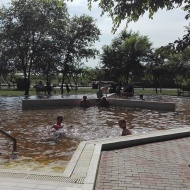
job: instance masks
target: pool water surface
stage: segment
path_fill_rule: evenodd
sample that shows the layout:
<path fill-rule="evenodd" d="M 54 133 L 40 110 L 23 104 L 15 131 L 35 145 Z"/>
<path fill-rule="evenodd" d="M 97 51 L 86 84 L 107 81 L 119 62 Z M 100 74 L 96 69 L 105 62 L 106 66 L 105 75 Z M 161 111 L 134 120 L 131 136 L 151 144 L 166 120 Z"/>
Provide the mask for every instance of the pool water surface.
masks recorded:
<path fill-rule="evenodd" d="M 176 112 L 164 112 L 148 110 L 132 109 L 114 107 L 106 108 L 100 108 L 96 106 L 85 109 L 78 107 L 65 107 L 57 109 L 27 110 L 21 110 L 21 104 L 23 97 L 0 97 L 0 127 L 17 139 L 17 151 L 19 152 L 17 156 L 12 156 L 12 142 L 1 134 L 0 135 L 1 144 L 0 145 L 0 169 L 10 169 L 15 170 L 24 169 L 28 171 L 34 171 L 63 172 L 77 147 L 81 141 L 115 137 L 121 135 L 121 129 L 119 129 L 117 122 L 120 116 L 125 117 L 127 121 L 127 125 L 131 130 L 133 134 L 142 133 L 146 133 L 153 130 L 164 130 L 185 127 L 190 127 L 190 99 L 188 98 L 173 97 L 167 96 L 146 96 L 145 100 L 153 100 L 169 102 L 176 102 Z M 59 115 L 63 115 L 64 126 L 62 133 L 56 141 L 50 132 L 51 127 L 56 121 L 56 117 Z"/>

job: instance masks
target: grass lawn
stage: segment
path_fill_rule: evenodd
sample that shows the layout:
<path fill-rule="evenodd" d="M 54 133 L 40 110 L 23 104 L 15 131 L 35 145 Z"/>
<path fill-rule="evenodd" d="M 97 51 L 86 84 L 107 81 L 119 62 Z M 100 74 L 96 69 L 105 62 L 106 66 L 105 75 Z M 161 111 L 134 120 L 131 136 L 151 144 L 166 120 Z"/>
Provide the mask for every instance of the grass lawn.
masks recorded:
<path fill-rule="evenodd" d="M 15 89 L 0 89 L 0 96 L 22 96 L 24 95 L 24 91 L 19 91 Z M 78 88 L 78 89 L 77 93 L 76 91 L 71 89 L 70 93 L 69 94 L 95 94 L 97 90 L 96 89 L 88 88 Z M 36 95 L 36 93 L 35 89 L 31 88 L 29 92 L 29 95 Z M 61 94 L 61 90 L 57 89 L 56 91 L 56 95 L 60 95 Z M 63 93 L 66 94 L 67 94 L 66 90 L 64 89 Z M 52 94 L 54 94 L 53 91 Z M 42 92 L 41 93 L 42 95 Z"/>
<path fill-rule="evenodd" d="M 151 95 L 155 95 L 156 93 L 156 91 L 155 90 L 150 88 L 146 89 L 142 90 L 144 89 L 137 88 L 139 89 L 135 89 L 135 94 Z M 178 93 L 177 89 L 162 89 L 162 92 L 160 92 L 160 89 L 158 89 L 157 94 L 160 95 L 170 95 L 177 96 L 178 94 Z"/>
<path fill-rule="evenodd" d="M 24 91 L 18 91 L 15 89 L 1 89 L 0 92 L 0 96 L 22 96 L 24 95 Z M 70 93 L 71 94 L 95 94 L 97 90 L 97 89 L 88 88 L 84 88 L 80 87 L 77 92 L 75 90 L 71 90 Z M 156 94 L 155 90 L 151 88 L 145 89 L 144 90 L 141 88 L 135 88 L 135 94 L 151 95 L 155 95 Z M 172 95 L 177 96 L 177 89 L 162 89 L 162 91 L 161 93 L 159 88 L 158 91 L 158 95 Z M 29 94 L 32 95 L 36 95 L 35 89 L 31 88 Z M 56 95 L 62 94 L 61 93 L 61 92 L 58 88 L 56 91 Z M 66 90 L 64 88 L 64 94 L 66 94 Z"/>

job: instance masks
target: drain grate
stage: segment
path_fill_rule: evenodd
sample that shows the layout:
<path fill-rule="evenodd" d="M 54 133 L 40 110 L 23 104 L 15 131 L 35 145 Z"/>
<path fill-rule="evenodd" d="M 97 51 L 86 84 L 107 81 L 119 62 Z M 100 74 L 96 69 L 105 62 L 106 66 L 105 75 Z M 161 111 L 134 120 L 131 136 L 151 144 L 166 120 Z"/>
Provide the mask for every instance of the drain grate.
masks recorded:
<path fill-rule="evenodd" d="M 46 181 L 63 182 L 68 183 L 72 183 L 83 184 L 84 182 L 84 178 L 70 178 L 59 176 L 44 175 L 32 174 L 17 173 L 7 172 L 0 172 L 0 178 L 14 178 L 34 180 Z"/>
<path fill-rule="evenodd" d="M 29 175 L 24 179 L 38 180 L 45 181 L 54 181 L 59 182 L 74 183 L 78 183 L 76 182 L 81 180 L 84 181 L 84 178 L 79 178 L 81 179 L 75 178 L 68 178 L 60 176 L 43 175 L 42 175 L 31 174 Z"/>
<path fill-rule="evenodd" d="M 84 178 L 77 178 L 77 179 L 76 183 L 79 184 L 83 184 L 84 182 Z"/>
<path fill-rule="evenodd" d="M 29 174 L 19 173 L 5 172 L 0 172 L 0 177 L 3 178 L 16 178 L 23 179 Z"/>

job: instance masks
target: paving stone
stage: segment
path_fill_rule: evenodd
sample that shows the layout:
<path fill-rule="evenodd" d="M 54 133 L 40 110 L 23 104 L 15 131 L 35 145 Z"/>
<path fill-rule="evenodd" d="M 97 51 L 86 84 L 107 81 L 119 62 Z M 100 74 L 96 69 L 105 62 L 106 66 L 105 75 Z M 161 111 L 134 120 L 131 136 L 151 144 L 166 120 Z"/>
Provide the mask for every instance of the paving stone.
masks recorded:
<path fill-rule="evenodd" d="M 109 182 L 110 190 L 116 189 L 119 187 L 126 187 L 126 190 L 149 190 L 153 189 L 164 190 L 185 190 L 189 189 L 190 179 L 190 169 L 188 166 L 190 159 L 190 136 L 185 138 L 177 139 L 173 140 L 160 142 L 141 145 L 117 150 L 109 151 L 102 151 L 97 177 L 95 188 L 95 190 L 103 189 L 104 181 Z"/>

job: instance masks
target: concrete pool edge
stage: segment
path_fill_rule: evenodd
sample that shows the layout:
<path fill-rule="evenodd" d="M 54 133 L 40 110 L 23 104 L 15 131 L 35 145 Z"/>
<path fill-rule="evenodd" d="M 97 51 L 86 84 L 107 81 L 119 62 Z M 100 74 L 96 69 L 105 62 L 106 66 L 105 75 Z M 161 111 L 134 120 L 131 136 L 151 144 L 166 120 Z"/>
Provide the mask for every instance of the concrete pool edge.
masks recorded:
<path fill-rule="evenodd" d="M 17 180 L 20 184 L 20 186 L 25 185 L 31 186 L 30 183 L 34 186 L 35 182 L 38 187 L 36 188 L 28 188 L 29 190 L 38 189 L 40 190 L 44 188 L 45 184 L 47 186 L 51 184 L 53 189 L 54 184 L 56 190 L 62 189 L 73 190 L 94 190 L 101 154 L 101 152 L 107 150 L 111 150 L 128 147 L 144 144 L 150 143 L 159 142 L 181 138 L 190 136 L 190 127 L 186 127 L 182 128 L 165 130 L 159 130 L 152 131 L 144 134 L 137 134 L 129 136 L 123 136 L 111 138 L 94 140 L 90 141 L 84 141 L 80 143 L 68 165 L 65 170 L 62 174 L 48 173 L 41 173 L 41 174 L 33 172 L 18 171 L 4 170 L 0 170 L 0 173 L 5 172 L 9 172 L 10 175 L 12 171 L 13 178 L 6 178 L 8 184 L 12 183 L 15 184 Z M 14 178 L 14 174 L 17 173 L 23 176 L 26 172 L 26 176 L 22 179 Z M 53 177 L 58 177 L 62 180 L 60 182 L 58 178 L 57 182 Z M 1 186 L 4 183 L 0 184 L 0 188 L 6 186 Z M 43 177 L 47 177 L 49 178 L 44 180 Z M 18 188 L 10 188 L 15 190 Z M 2 180 L 0 175 L 0 181 Z M 31 176 L 34 177 L 36 178 L 31 178 Z M 56 187 L 59 185 L 59 188 Z"/>
<path fill-rule="evenodd" d="M 102 139 L 91 141 L 82 142 L 84 147 L 86 143 L 87 144 L 93 144 L 95 145 L 95 149 L 94 149 L 92 158 L 90 162 L 86 177 L 85 176 L 84 182 L 83 189 L 87 190 L 94 190 L 95 182 L 99 164 L 99 161 L 101 156 L 101 152 L 107 150 L 112 150 L 121 148 L 125 148 L 129 147 L 134 146 L 151 143 L 177 139 L 182 138 L 189 137 L 190 135 L 190 128 L 186 127 L 186 128 L 173 129 L 161 131 L 154 131 L 144 134 L 135 135 L 129 136 L 118 137 L 114 138 Z M 77 151 L 79 150 L 76 150 L 76 154 L 78 154 Z M 75 164 L 77 165 L 77 161 Z"/>
<path fill-rule="evenodd" d="M 118 107 L 135 108 L 142 109 L 146 109 L 162 111 L 175 111 L 175 103 L 173 102 L 169 102 L 149 101 L 140 100 L 126 99 L 120 99 L 107 97 L 109 98 L 107 98 L 110 102 L 110 106 Z M 38 109 L 57 108 L 62 108 L 65 106 L 73 106 L 78 107 L 80 104 L 81 99 L 76 99 L 72 98 L 74 99 L 23 99 L 22 102 L 22 108 L 23 110 L 32 109 Z M 98 106 L 99 102 L 99 100 L 94 98 L 89 98 L 89 100 L 91 104 L 91 106 Z"/>

